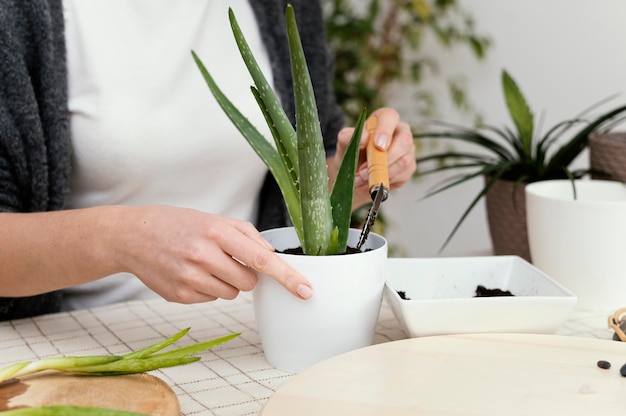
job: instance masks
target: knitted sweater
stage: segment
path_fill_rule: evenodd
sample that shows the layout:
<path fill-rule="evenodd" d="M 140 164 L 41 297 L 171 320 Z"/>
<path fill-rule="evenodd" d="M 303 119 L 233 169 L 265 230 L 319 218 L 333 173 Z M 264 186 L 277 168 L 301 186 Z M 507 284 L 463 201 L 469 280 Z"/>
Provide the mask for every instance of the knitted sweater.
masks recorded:
<path fill-rule="evenodd" d="M 71 143 L 67 102 L 67 75 L 62 0 L 0 0 L 0 212 L 43 212 L 63 209 L 70 191 Z M 337 133 L 343 125 L 343 115 L 332 93 L 332 62 L 326 50 L 321 7 L 318 1 L 306 0 L 250 0 L 271 63 L 275 88 L 291 120 L 295 125 L 293 94 L 284 13 L 287 2 L 294 6 L 315 91 L 327 152 L 334 152 Z M 59 291 L 31 297 L 19 298 L 0 298 L 0 320 L 13 319 L 58 311 L 63 300 Z M 259 196 L 258 229 L 287 225 L 288 218 L 280 192 L 272 177 L 268 174 Z M 2 276 L 0 276 L 0 296 L 2 292 Z"/>

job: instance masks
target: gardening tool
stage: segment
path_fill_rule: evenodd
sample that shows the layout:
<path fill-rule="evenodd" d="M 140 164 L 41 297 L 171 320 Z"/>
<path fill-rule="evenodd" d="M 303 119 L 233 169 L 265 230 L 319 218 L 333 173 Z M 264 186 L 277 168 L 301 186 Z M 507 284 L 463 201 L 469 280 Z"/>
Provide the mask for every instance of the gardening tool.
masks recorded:
<path fill-rule="evenodd" d="M 387 199 L 390 189 L 389 184 L 387 160 L 386 152 L 375 147 L 374 142 L 374 134 L 378 121 L 378 117 L 370 117 L 367 121 L 365 127 L 368 133 L 368 139 L 366 151 L 369 179 L 369 191 L 373 202 L 370 208 L 366 219 L 356 249 L 360 250 L 367 238 L 377 216 L 381 203 Z"/>

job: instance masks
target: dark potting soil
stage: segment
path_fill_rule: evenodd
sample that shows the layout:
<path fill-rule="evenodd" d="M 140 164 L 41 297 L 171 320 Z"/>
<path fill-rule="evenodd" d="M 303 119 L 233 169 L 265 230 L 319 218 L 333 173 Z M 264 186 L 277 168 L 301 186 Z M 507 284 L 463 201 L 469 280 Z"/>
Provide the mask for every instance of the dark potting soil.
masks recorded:
<path fill-rule="evenodd" d="M 474 297 L 482 297 L 505 296 L 515 296 L 509 291 L 507 291 L 496 288 L 492 289 L 489 289 L 481 285 L 478 285 L 476 289 L 476 293 Z"/>
<path fill-rule="evenodd" d="M 294 248 L 291 248 L 280 251 L 276 251 L 284 254 L 304 255 L 304 253 L 302 247 L 298 247 Z M 367 249 L 363 251 L 357 249 L 353 247 L 347 247 L 346 252 L 344 253 L 337 254 L 335 255 L 354 254 L 360 253 L 364 252 L 369 251 L 372 249 Z"/>
<path fill-rule="evenodd" d="M 509 291 L 505 291 L 497 288 L 493 289 L 489 289 L 479 284 L 476 289 L 474 297 L 484 297 L 507 296 L 515 296 Z M 405 295 L 407 294 L 403 291 L 397 291 L 397 292 L 401 299 L 405 300 L 409 300 L 411 299 Z"/>

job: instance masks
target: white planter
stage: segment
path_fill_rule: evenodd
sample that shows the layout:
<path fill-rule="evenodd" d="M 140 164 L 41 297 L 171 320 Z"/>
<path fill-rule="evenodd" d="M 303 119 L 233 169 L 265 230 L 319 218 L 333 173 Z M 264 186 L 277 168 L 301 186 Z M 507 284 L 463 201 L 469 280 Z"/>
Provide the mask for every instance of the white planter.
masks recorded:
<path fill-rule="evenodd" d="M 274 280 L 263 274 L 259 274 L 259 281 L 253 292 L 253 302 L 258 327 L 266 359 L 273 366 L 284 371 L 296 373 L 324 359 L 359 348 L 371 345 L 379 315 L 384 286 L 384 268 L 387 256 L 387 241 L 382 237 L 371 232 L 364 248 L 372 250 L 361 253 L 329 256 L 313 256 L 277 254 L 283 259 L 306 276 L 314 287 L 313 297 L 307 301 L 298 299 Z M 294 229 L 290 227 L 263 231 L 263 236 L 279 251 L 300 246 Z M 361 230 L 352 229 L 349 235 L 349 245 L 355 246 Z"/>
<path fill-rule="evenodd" d="M 578 308 L 612 311 L 626 306 L 626 186 L 619 182 L 596 180 L 579 180 L 575 182 L 577 197 L 574 201 L 572 183 L 568 180 L 551 180 L 532 183 L 526 186 L 526 199 L 527 221 L 530 251 L 533 264 L 557 280 L 578 296 Z"/>

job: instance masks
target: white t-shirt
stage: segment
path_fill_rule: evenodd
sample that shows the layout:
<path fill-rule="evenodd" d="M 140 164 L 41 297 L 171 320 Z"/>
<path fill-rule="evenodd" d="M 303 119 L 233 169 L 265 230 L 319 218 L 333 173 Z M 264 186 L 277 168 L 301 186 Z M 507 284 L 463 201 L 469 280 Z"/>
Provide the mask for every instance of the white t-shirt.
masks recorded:
<path fill-rule="evenodd" d="M 256 198 L 266 172 L 266 167 L 221 110 L 205 83 L 191 55 L 191 49 L 197 53 L 226 94 L 266 137 L 270 138 L 265 122 L 250 91 L 251 79 L 235 45 L 228 18 L 228 6 L 232 8 L 266 76 L 271 80 L 269 60 L 260 38 L 253 12 L 247 0 L 64 0 L 69 84 L 69 103 L 73 149 L 70 208 L 117 204 L 130 205 L 167 204 L 192 208 L 225 216 L 253 221 L 256 208 Z M 133 299 L 143 299 L 156 296 L 135 277 L 125 273 L 108 277 L 66 291 L 67 309 L 84 308 Z"/>

